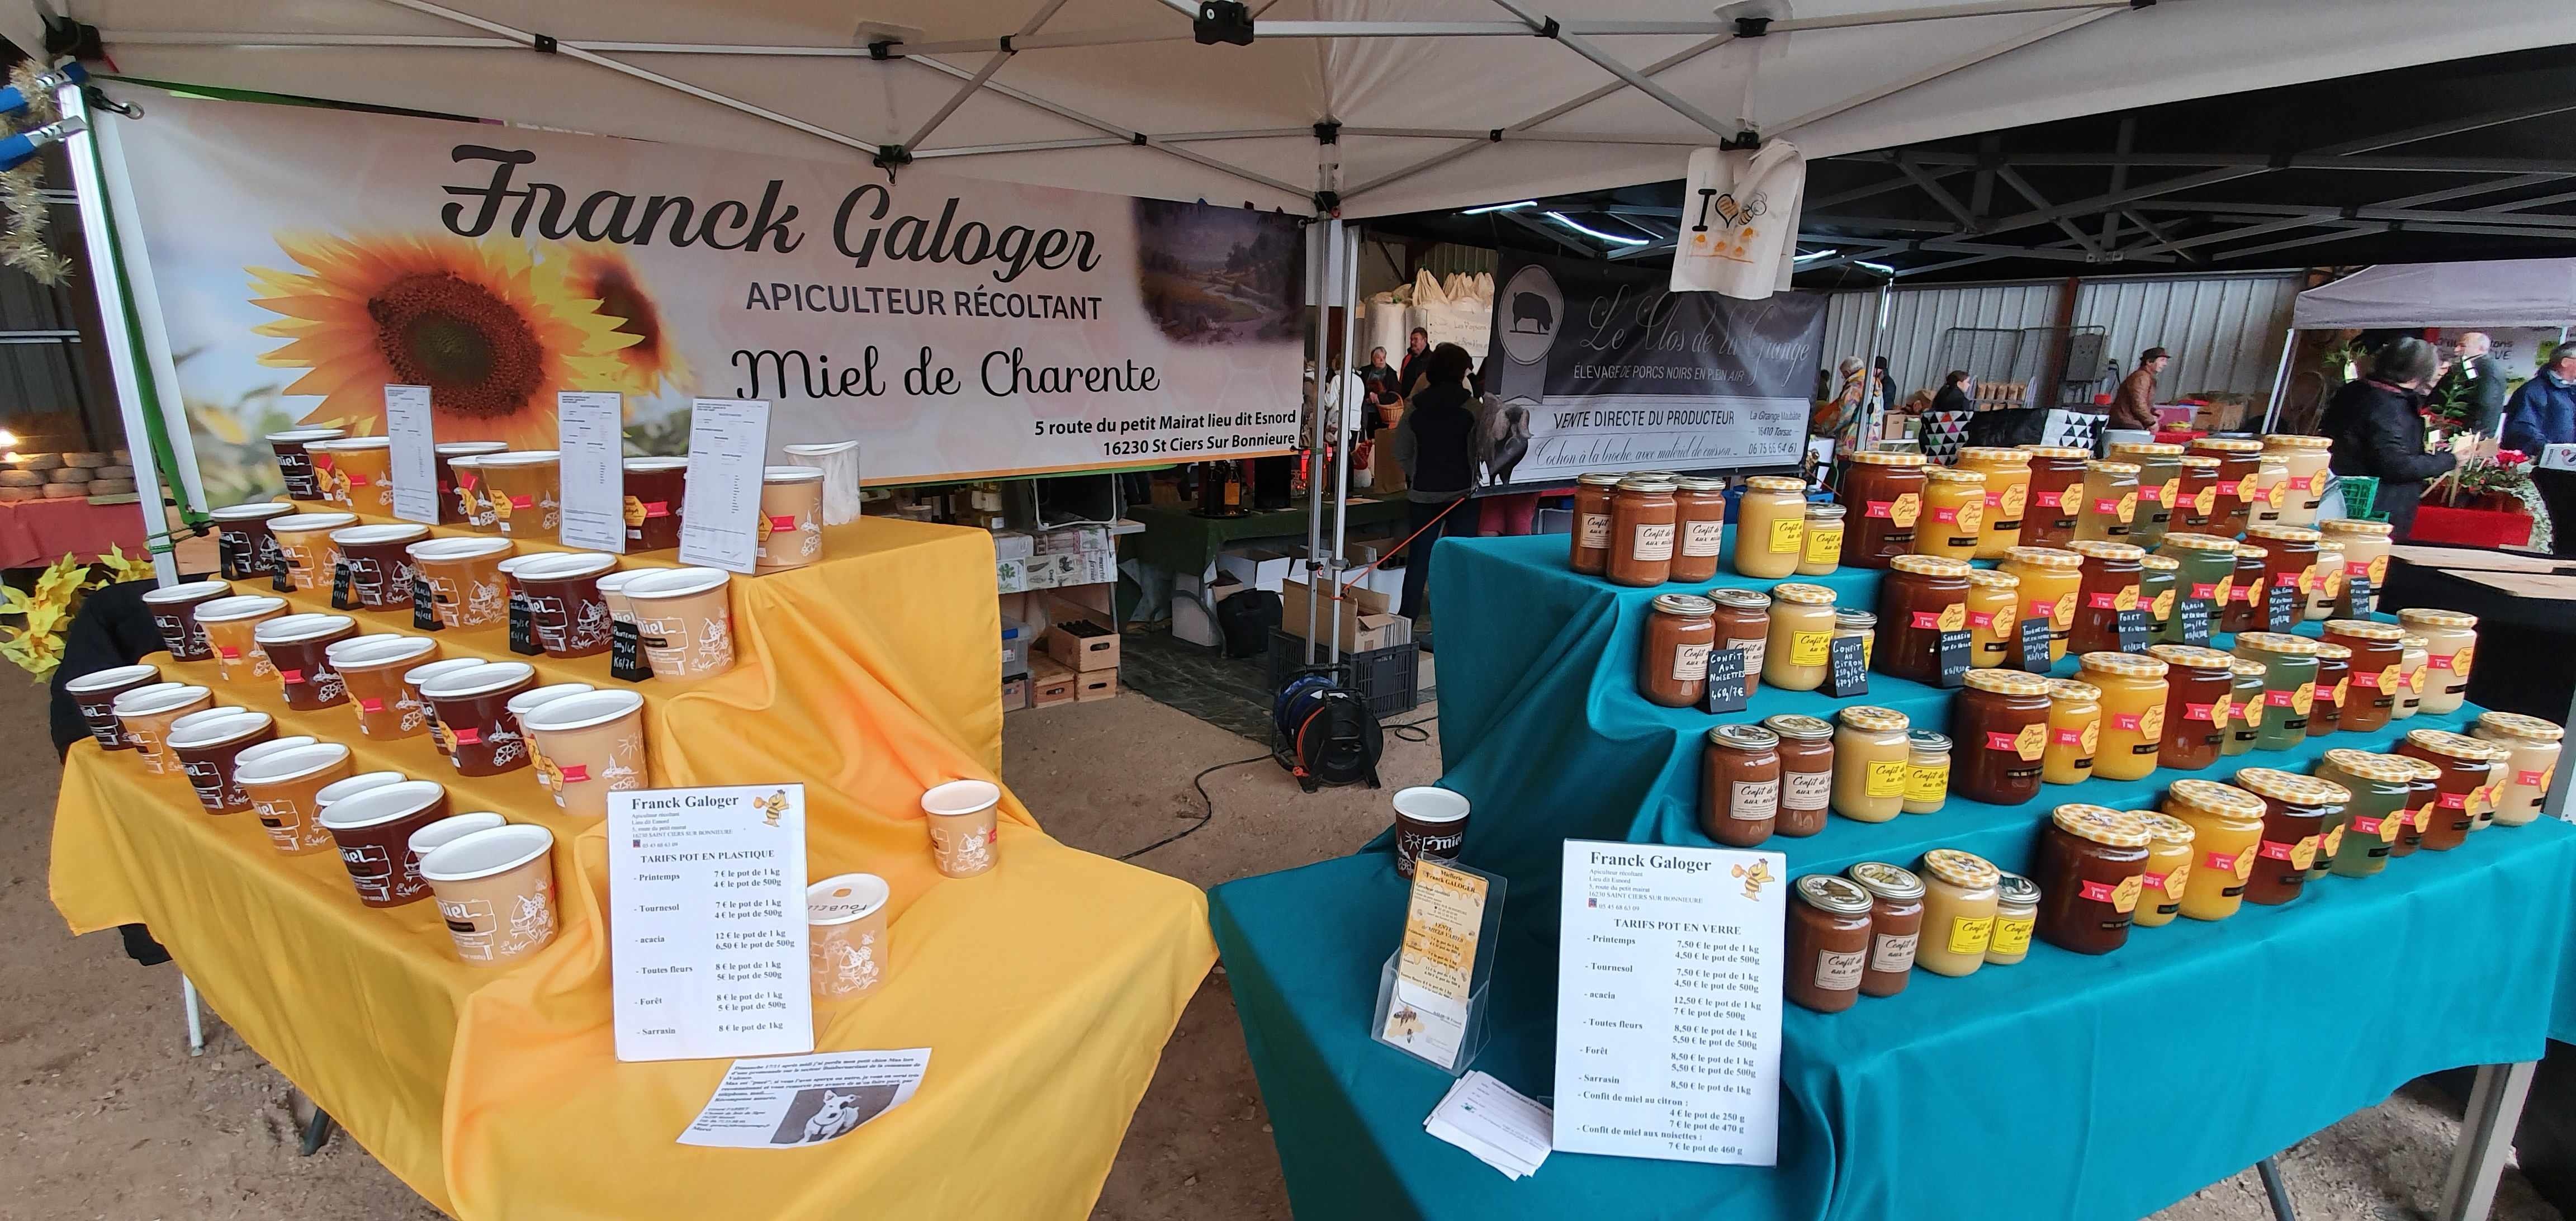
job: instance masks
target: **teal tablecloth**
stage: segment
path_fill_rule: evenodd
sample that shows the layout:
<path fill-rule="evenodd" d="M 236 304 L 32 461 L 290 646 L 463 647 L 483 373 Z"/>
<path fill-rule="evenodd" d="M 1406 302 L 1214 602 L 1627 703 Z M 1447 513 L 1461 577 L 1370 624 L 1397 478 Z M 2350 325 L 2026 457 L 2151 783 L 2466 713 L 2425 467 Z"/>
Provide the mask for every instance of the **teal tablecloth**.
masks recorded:
<path fill-rule="evenodd" d="M 1954 981 L 1919 972 L 1906 993 L 1833 1016 L 1786 1009 L 1779 1166 L 1753 1169 L 1556 1153 L 1537 1176 L 1515 1184 L 1420 1129 L 1449 1079 L 1367 1037 L 1378 972 L 1400 933 L 1405 893 L 1382 850 L 1217 887 L 1210 906 L 1296 1209 L 1304 1217 L 1705 1217 L 1914 1221 L 2007 1216 L 2133 1221 L 2379 1100 L 2408 1078 L 2443 1067 L 2537 1058 L 2547 1037 L 2576 1038 L 2576 828 L 2546 822 L 2476 833 L 2462 849 L 2399 859 L 2378 879 L 2324 878 L 2292 905 L 2136 931 L 2124 951 L 2095 959 L 2036 944 L 2028 961 Z M 1558 846 L 1566 837 L 1704 844 L 1693 823 L 1698 735 L 1714 718 L 1647 705 L 1630 679 L 1646 592 L 1568 573 L 1559 538 L 1443 541 L 1433 591 L 1443 609 L 1442 782 L 1475 801 L 1464 859 L 1510 879 L 1489 1046 L 1475 1065 L 1538 1097 L 1551 1090 Z M 1820 836 L 1766 844 L 1789 855 L 1793 876 L 1956 845 L 2020 869 L 2048 806 L 2079 799 L 2130 809 L 2151 806 L 2175 772 L 2057 787 L 2017 809 L 1952 799 L 1941 813 L 1870 826 L 1836 818 Z M 2307 771 L 2328 746 L 2386 749 L 2407 728 L 2464 725 L 2474 708 L 2233 759 L 2200 774 L 2219 779 L 2249 764 Z M 1947 693 L 1873 674 L 1870 701 L 1942 722 Z M 1765 689 L 1746 716 L 1830 709 L 1834 700 Z M 1876 573 L 1826 577 L 1852 603 L 1873 601 Z"/>

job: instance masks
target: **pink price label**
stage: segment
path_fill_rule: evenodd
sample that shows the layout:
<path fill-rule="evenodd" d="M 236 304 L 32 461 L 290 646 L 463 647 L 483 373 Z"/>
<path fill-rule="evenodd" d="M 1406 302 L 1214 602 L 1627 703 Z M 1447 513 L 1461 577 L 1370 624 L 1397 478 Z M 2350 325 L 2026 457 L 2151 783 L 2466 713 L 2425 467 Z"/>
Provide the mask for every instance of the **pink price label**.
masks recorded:
<path fill-rule="evenodd" d="M 1933 519 L 1938 522 L 1955 522 L 1957 518 L 1957 510 L 1955 506 L 1941 506 L 1933 509 Z"/>
<path fill-rule="evenodd" d="M 2359 577 L 2368 575 L 2370 568 L 2370 561 L 2348 561 L 2345 566 L 2347 576 Z"/>
<path fill-rule="evenodd" d="M 476 727 L 458 727 L 453 730 L 455 741 L 458 745 L 478 745 L 481 741 L 480 729 Z"/>
<path fill-rule="evenodd" d="M 2093 510 L 2098 514 L 2116 514 L 2119 509 L 2119 501 L 2115 499 L 2104 499 L 2096 498 L 2093 502 Z"/>
<path fill-rule="evenodd" d="M 2184 720 L 2208 721 L 2214 720 L 2214 705 L 2207 703 L 2199 703 L 2185 702 Z"/>
<path fill-rule="evenodd" d="M 280 669 L 279 674 L 281 682 L 287 684 L 300 684 L 306 681 L 304 673 L 301 669 Z"/>
<path fill-rule="evenodd" d="M 2040 506 L 2052 508 L 2062 508 L 2064 503 L 2063 495 L 2062 491 L 2043 491 L 2036 494 L 2036 501 Z"/>
<path fill-rule="evenodd" d="M 2053 614 L 2054 604 L 2052 600 L 2041 599 L 2030 601 L 2028 609 L 2028 615 L 2035 619 L 2045 619 Z"/>
<path fill-rule="evenodd" d="M 384 711 L 384 702 L 379 698 L 361 698 L 358 702 L 361 711 L 371 713 Z"/>
<path fill-rule="evenodd" d="M 2093 609 L 2116 609 L 2116 597 L 2114 593 L 2097 591 L 2089 594 L 2087 598 L 2087 605 Z"/>
<path fill-rule="evenodd" d="M 2295 692 L 2283 690 L 2268 690 L 2265 694 L 2265 701 L 2267 705 L 2275 707 L 2293 707 L 2295 703 Z"/>
<path fill-rule="evenodd" d="M 2018 751 L 2016 734 L 1988 731 L 1986 735 L 1988 749 L 2002 751 Z"/>
<path fill-rule="evenodd" d="M 2353 833 L 2363 836 L 2375 836 L 2380 834 L 2384 818 L 2355 815 L 2351 820 L 2350 828 Z"/>
<path fill-rule="evenodd" d="M 2123 730 L 2138 731 L 2142 729 L 2142 719 L 2141 714 L 2128 713 L 2116 713 L 2111 717 L 2115 727 Z"/>
<path fill-rule="evenodd" d="M 571 764 L 562 766 L 558 770 L 562 779 L 568 783 L 586 781 L 590 778 L 585 764 Z"/>
<path fill-rule="evenodd" d="M 2232 875 L 2236 869 L 2240 853 L 2233 854 L 2210 851 L 2205 858 L 2209 868 Z"/>
<path fill-rule="evenodd" d="M 2447 792 L 2439 794 L 2438 805 L 2445 809 L 2464 809 L 2466 802 L 2466 794 L 2455 792 Z"/>
<path fill-rule="evenodd" d="M 1911 622 L 1913 627 L 1919 629 L 1939 629 L 1939 616 L 1937 612 L 1918 611 L 1911 612 Z"/>
<path fill-rule="evenodd" d="M 2062 745 L 2077 746 L 2081 745 L 2081 730 L 2061 728 L 2053 731 L 2053 739 L 2055 743 Z"/>
<path fill-rule="evenodd" d="M 774 514 L 769 516 L 769 524 L 774 531 L 794 530 L 798 527 L 798 517 L 793 514 Z"/>
<path fill-rule="evenodd" d="M 2436 670 L 2449 671 L 2453 669 L 2452 660 L 2452 655 L 2446 654 L 2432 655 L 2428 660 L 2429 667 Z"/>
<path fill-rule="evenodd" d="M 668 501 L 643 502 L 643 515 L 649 518 L 666 516 L 670 515 Z"/>
<path fill-rule="evenodd" d="M 2351 675 L 2351 680 L 2355 686 L 2374 689 L 2379 687 L 2379 675 L 2375 672 L 2369 672 L 2365 671 Z"/>
<path fill-rule="evenodd" d="M 1985 504 L 1992 508 L 2000 508 L 2003 502 L 2003 492 L 1990 490 L 1984 493 Z"/>
<path fill-rule="evenodd" d="M 1990 612 L 1972 612 L 1968 613 L 1971 627 L 1987 629 L 1992 629 L 1994 625 L 1994 614 Z"/>
<path fill-rule="evenodd" d="M 2295 845 L 2267 840 L 2261 842 L 2258 851 L 2258 856 L 2263 858 L 2288 861 L 2293 858 Z"/>
<path fill-rule="evenodd" d="M 2109 903 L 2114 901 L 2116 894 L 2115 888 L 2111 885 L 2090 879 L 2080 880 L 2080 894 L 2083 899 L 2099 902 Z"/>
<path fill-rule="evenodd" d="M 1870 501 L 1866 503 L 1865 516 L 1871 518 L 1891 518 L 1893 513 L 1893 502 L 1883 501 Z"/>
<path fill-rule="evenodd" d="M 2191 597 L 2202 600 L 2212 599 L 2216 596 L 2217 588 L 2214 583 L 2196 582 L 2192 586 Z"/>
<path fill-rule="evenodd" d="M 2539 787 L 2545 783 L 2547 776 L 2545 771 L 2517 770 L 2514 774 L 2514 783 L 2521 786 L 2530 787 Z"/>
<path fill-rule="evenodd" d="M 2161 503 L 2162 489 L 2161 485 L 2141 485 L 2139 492 L 2140 502 L 2151 503 Z"/>

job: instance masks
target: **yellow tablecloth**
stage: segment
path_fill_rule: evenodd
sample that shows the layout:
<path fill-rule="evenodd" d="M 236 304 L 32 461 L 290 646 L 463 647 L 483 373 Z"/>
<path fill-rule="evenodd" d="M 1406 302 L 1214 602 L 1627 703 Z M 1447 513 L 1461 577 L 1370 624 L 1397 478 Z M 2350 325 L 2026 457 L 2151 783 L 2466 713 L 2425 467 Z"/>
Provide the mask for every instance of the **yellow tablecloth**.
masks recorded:
<path fill-rule="evenodd" d="M 648 682 L 648 749 L 656 785 L 804 782 L 812 876 L 866 869 L 892 883 L 895 920 L 889 981 L 862 1004 L 817 1014 L 817 1050 L 933 1048 L 917 1097 L 851 1136 L 814 1150 L 712 1150 L 673 1143 L 724 1073 L 727 1060 L 620 1065 L 613 1057 L 604 914 L 604 829 L 559 816 L 527 771 L 480 779 L 458 778 L 425 738 L 379 743 L 358 736 L 352 711 L 287 712 L 273 681 L 226 687 L 209 664 L 160 662 L 166 675 L 214 685 L 221 700 L 278 714 L 282 731 L 349 743 L 362 771 L 388 767 L 449 785 L 453 810 L 491 809 L 556 830 L 562 936 L 520 968 L 495 972 L 458 963 L 429 903 L 381 912 L 359 906 L 336 856 L 278 857 L 253 818 L 205 816 L 181 778 L 145 776 L 131 754 L 75 746 L 58 803 L 50 892 L 75 932 L 141 921 L 166 945 L 221 1016 L 401 1178 L 442 1209 L 464 1218 L 904 1216 L 1083 1217 L 1184 1004 L 1214 957 L 1197 888 L 1057 844 L 1008 796 L 998 870 L 977 879 L 943 880 L 931 866 L 916 799 L 926 785 L 964 776 L 999 780 L 999 636 L 988 535 L 973 531 L 873 519 L 828 531 L 826 563 L 735 583 L 736 670 L 701 683 Z M 443 656 L 508 657 L 502 631 L 438 632 Z M 611 683 L 601 658 L 534 661 L 544 681 Z M 409 631 L 409 615 L 353 612 L 369 631 Z"/>

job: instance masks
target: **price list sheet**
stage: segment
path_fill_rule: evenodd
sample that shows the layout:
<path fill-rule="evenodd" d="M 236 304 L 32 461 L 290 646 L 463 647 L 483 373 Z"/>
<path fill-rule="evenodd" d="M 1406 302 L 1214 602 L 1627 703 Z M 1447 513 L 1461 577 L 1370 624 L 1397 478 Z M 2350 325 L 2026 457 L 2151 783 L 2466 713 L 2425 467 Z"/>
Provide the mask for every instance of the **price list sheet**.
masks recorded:
<path fill-rule="evenodd" d="M 1787 884 L 1782 854 L 1569 840 L 1564 845 L 1553 1148 L 1563 1151 L 1713 1163 L 1772 1165 L 1776 1154 L 1780 1026 Z"/>
<path fill-rule="evenodd" d="M 608 824 L 616 1056 L 623 1061 L 774 1055 L 813 1050 L 805 899 L 806 877 L 802 787 L 791 784 L 613 792 Z"/>
<path fill-rule="evenodd" d="M 682 563 L 715 567 L 746 575 L 754 572 L 770 409 L 767 401 L 694 398 L 683 495 L 688 507 L 682 522 L 679 556 Z"/>

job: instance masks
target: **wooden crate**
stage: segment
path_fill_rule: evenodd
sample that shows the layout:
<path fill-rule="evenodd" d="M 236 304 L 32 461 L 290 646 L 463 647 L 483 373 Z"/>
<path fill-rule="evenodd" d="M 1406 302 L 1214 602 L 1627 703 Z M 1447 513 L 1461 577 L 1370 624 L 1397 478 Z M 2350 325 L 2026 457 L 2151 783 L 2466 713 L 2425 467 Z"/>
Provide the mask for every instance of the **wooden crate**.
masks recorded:
<path fill-rule="evenodd" d="M 1028 708 L 1040 708 L 1073 702 L 1076 698 L 1077 676 L 1075 672 L 1046 659 L 1032 659 L 1032 673 L 1028 677 Z"/>
<path fill-rule="evenodd" d="M 1077 702 L 1093 702 L 1112 698 L 1119 694 L 1118 670 L 1113 669 L 1080 671 L 1076 675 L 1076 689 L 1075 698 Z"/>

